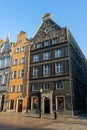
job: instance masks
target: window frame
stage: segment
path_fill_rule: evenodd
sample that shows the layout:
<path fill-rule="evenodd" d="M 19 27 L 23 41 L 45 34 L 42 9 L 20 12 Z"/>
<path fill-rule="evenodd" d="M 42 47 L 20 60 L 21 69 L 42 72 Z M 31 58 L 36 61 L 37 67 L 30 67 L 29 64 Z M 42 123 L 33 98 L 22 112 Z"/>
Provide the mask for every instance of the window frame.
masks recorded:
<path fill-rule="evenodd" d="M 33 54 L 33 62 L 39 62 L 39 54 L 35 54 L 34 56 Z"/>
<path fill-rule="evenodd" d="M 21 52 L 24 52 L 26 47 L 24 46 L 21 47 Z"/>
<path fill-rule="evenodd" d="M 39 75 L 39 69 L 36 65 L 34 68 L 33 66 L 33 75 L 34 77 Z"/>
<path fill-rule="evenodd" d="M 18 59 L 16 59 L 18 58 L 14 59 L 14 65 L 18 65 Z"/>
<path fill-rule="evenodd" d="M 64 89 L 63 82 L 62 81 L 58 81 L 57 83 L 56 81 L 56 90 L 63 90 Z"/>
<path fill-rule="evenodd" d="M 15 93 L 15 85 L 13 85 L 12 87 L 11 85 L 11 90 L 10 91 L 11 93 Z"/>
<path fill-rule="evenodd" d="M 25 57 L 23 57 L 20 59 L 20 63 L 23 64 L 25 63 Z"/>
<path fill-rule="evenodd" d="M 51 52 L 49 51 L 47 51 L 43 53 L 43 60 L 49 60 L 51 56 Z"/>
<path fill-rule="evenodd" d="M 21 85 L 18 86 L 18 91 L 19 93 L 24 91 L 24 87 L 22 83 Z"/>
<path fill-rule="evenodd" d="M 55 52 L 55 58 L 59 58 L 62 57 L 62 50 L 60 49 L 56 49 Z"/>
<path fill-rule="evenodd" d="M 49 65 L 44 65 L 43 68 L 43 75 L 49 75 L 50 73 L 50 69 Z"/>
<path fill-rule="evenodd" d="M 16 78 L 17 74 L 17 71 L 13 71 L 12 74 L 12 78 Z"/>
<path fill-rule="evenodd" d="M 24 76 L 24 69 L 22 69 L 21 68 L 19 77 L 23 78 Z"/>
<path fill-rule="evenodd" d="M 32 91 L 37 92 L 39 91 L 39 88 L 37 84 L 33 84 L 32 87 Z M 37 90 L 36 88 L 37 86 Z"/>
<path fill-rule="evenodd" d="M 62 63 L 55 63 L 55 71 L 56 73 L 60 73 L 63 72 L 63 67 Z"/>
<path fill-rule="evenodd" d="M 49 85 L 49 83 L 45 83 L 44 85 L 43 83 L 43 91 L 45 91 L 50 90 Z M 47 87 L 47 88 L 46 89 L 46 87 Z"/>

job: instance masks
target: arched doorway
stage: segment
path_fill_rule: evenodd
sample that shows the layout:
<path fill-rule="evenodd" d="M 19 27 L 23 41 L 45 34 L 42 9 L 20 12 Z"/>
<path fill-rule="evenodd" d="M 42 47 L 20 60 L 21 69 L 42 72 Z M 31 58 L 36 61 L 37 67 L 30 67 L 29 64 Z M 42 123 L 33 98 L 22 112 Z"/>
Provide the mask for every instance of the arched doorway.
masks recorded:
<path fill-rule="evenodd" d="M 44 101 L 44 113 L 49 114 L 50 114 L 50 102 L 49 98 L 45 98 Z"/>

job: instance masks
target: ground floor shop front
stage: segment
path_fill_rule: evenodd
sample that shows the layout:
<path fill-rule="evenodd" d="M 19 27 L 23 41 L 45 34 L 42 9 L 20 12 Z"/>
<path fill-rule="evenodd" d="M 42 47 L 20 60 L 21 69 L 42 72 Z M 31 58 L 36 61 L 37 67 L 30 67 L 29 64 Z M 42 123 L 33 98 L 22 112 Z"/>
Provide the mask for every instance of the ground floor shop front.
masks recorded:
<path fill-rule="evenodd" d="M 57 95 L 59 94 L 52 92 L 54 91 L 50 91 L 46 92 L 43 92 L 31 94 L 29 97 L 29 101 L 30 105 L 29 103 L 29 110 L 30 108 L 31 112 L 38 113 L 42 116 L 43 116 L 43 117 L 47 115 L 50 116 L 54 116 L 55 113 L 57 113 L 61 115 L 73 115 L 73 111 L 72 98 L 70 95 Z"/>

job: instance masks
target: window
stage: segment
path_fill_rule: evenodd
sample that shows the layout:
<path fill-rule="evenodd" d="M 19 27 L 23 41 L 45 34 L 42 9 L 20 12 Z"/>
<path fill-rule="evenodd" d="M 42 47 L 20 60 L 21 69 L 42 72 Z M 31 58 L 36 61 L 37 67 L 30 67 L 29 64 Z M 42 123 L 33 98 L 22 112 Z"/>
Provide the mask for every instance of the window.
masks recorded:
<path fill-rule="evenodd" d="M 18 63 L 18 59 L 15 59 L 14 61 L 14 65 L 17 65 Z"/>
<path fill-rule="evenodd" d="M 25 63 L 25 57 L 22 57 L 21 60 L 21 64 Z"/>
<path fill-rule="evenodd" d="M 58 43 L 58 39 L 56 38 L 55 37 L 52 41 L 52 43 L 53 45 Z"/>
<path fill-rule="evenodd" d="M 32 109 L 38 109 L 39 103 L 38 97 L 33 97 L 32 100 L 33 98 Z"/>
<path fill-rule="evenodd" d="M 21 51 L 25 51 L 25 46 L 23 46 L 22 48 L 21 46 Z"/>
<path fill-rule="evenodd" d="M 44 60 L 49 60 L 50 58 L 50 52 L 48 51 L 46 52 L 44 52 Z"/>
<path fill-rule="evenodd" d="M 1 59 L 1 67 L 4 67 L 5 65 L 5 60 L 3 56 Z"/>
<path fill-rule="evenodd" d="M 64 97 L 57 97 L 57 102 L 56 107 L 57 105 L 56 109 L 59 110 L 63 111 L 64 109 Z"/>
<path fill-rule="evenodd" d="M 38 91 L 38 85 L 36 84 L 35 83 L 32 87 L 32 91 Z"/>
<path fill-rule="evenodd" d="M 23 77 L 24 75 L 24 69 L 22 70 L 20 70 L 20 77 Z"/>
<path fill-rule="evenodd" d="M 19 85 L 18 90 L 18 92 L 23 92 L 23 85 Z"/>
<path fill-rule="evenodd" d="M 8 74 L 5 74 L 4 84 L 6 84 L 8 80 Z"/>
<path fill-rule="evenodd" d="M 16 71 L 13 71 L 12 76 L 12 78 L 16 78 Z"/>
<path fill-rule="evenodd" d="M 49 74 L 49 72 L 50 70 L 48 65 L 44 66 L 43 67 L 43 74 Z"/>
<path fill-rule="evenodd" d="M 56 90 L 60 90 L 64 88 L 63 87 L 62 81 L 58 81 L 56 84 Z"/>
<path fill-rule="evenodd" d="M 15 92 L 15 86 L 12 86 L 11 88 L 11 92 Z"/>
<path fill-rule="evenodd" d="M 55 56 L 56 58 L 61 57 L 62 53 L 60 49 L 56 49 L 58 50 L 55 50 Z"/>
<path fill-rule="evenodd" d="M 6 66 L 9 66 L 11 62 L 11 60 L 10 56 L 7 56 L 6 59 Z"/>
<path fill-rule="evenodd" d="M 33 62 L 38 62 L 39 60 L 39 54 L 35 54 L 37 55 L 34 55 L 33 60 Z"/>
<path fill-rule="evenodd" d="M 44 42 L 44 46 L 49 46 L 49 41 L 48 40 Z"/>
<path fill-rule="evenodd" d="M 2 82 L 2 75 L 0 75 L 0 85 Z"/>
<path fill-rule="evenodd" d="M 38 76 L 38 71 L 39 73 L 38 67 L 34 67 L 33 70 L 33 76 Z"/>
<path fill-rule="evenodd" d="M 20 52 L 19 51 L 19 48 L 16 48 L 16 53 Z"/>
<path fill-rule="evenodd" d="M 43 90 L 49 90 L 49 84 L 44 84 L 43 86 Z"/>
<path fill-rule="evenodd" d="M 56 73 L 62 72 L 63 68 L 61 63 L 56 63 L 56 68 L 55 69 Z"/>
<path fill-rule="evenodd" d="M 42 48 L 42 43 L 38 43 L 37 46 L 37 48 Z"/>
<path fill-rule="evenodd" d="M 18 43 L 22 43 L 22 40 L 19 40 Z"/>

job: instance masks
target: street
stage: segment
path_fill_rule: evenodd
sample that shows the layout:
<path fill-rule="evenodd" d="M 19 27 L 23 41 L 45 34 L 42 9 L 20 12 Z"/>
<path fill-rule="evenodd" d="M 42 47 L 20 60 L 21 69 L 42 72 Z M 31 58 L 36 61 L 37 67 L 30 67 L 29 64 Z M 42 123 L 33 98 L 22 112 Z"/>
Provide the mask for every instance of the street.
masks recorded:
<path fill-rule="evenodd" d="M 0 130 L 87 130 L 87 119 L 86 117 L 82 118 L 74 117 L 76 118 L 68 118 L 62 117 L 57 119 L 59 120 L 49 119 L 44 119 L 36 118 L 32 118 L 28 116 L 23 116 L 22 114 L 22 117 L 20 113 L 20 115 L 14 115 L 4 114 L 0 113 Z"/>

